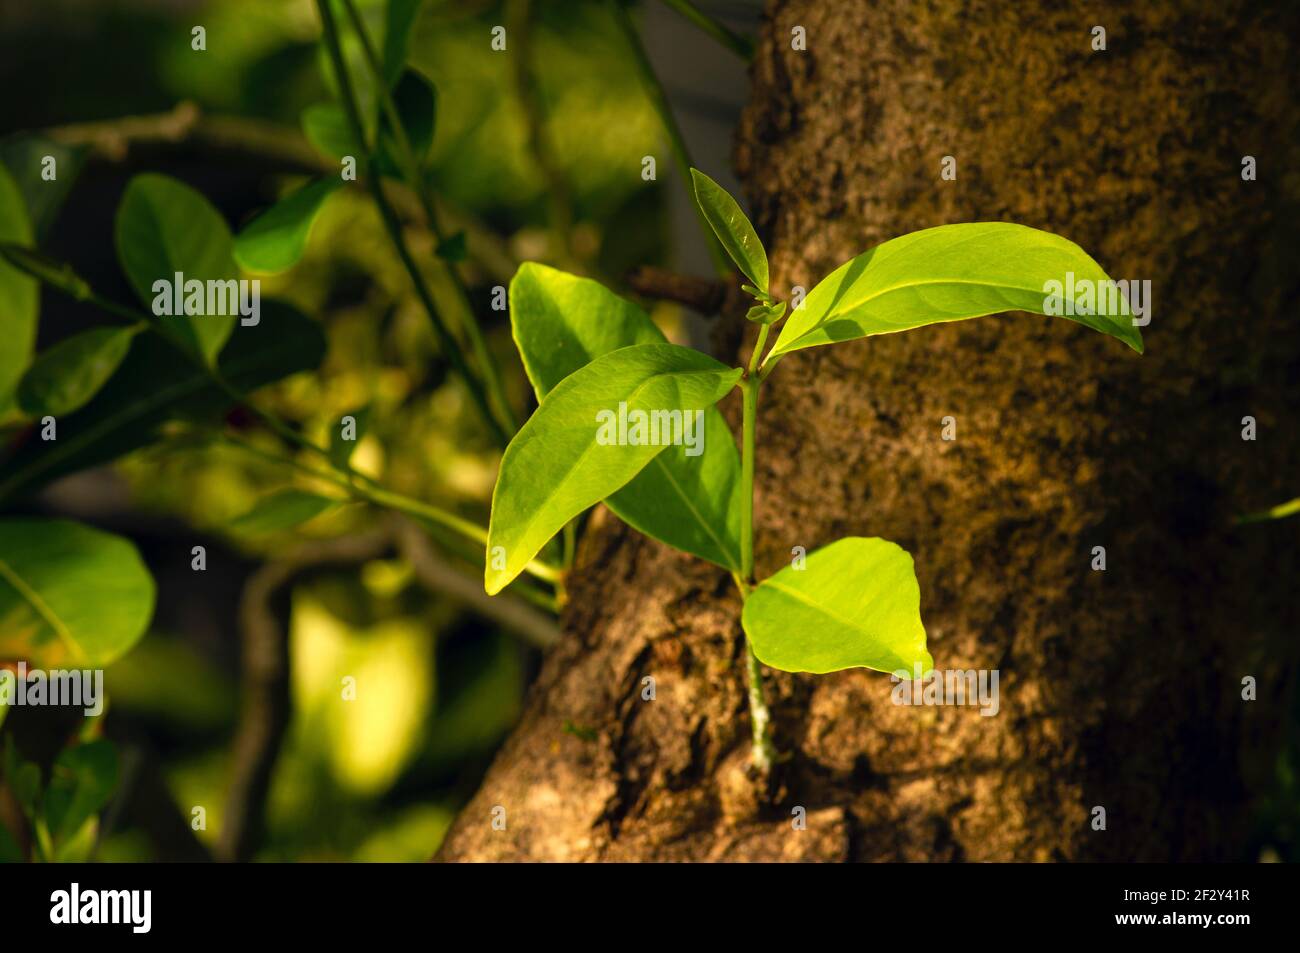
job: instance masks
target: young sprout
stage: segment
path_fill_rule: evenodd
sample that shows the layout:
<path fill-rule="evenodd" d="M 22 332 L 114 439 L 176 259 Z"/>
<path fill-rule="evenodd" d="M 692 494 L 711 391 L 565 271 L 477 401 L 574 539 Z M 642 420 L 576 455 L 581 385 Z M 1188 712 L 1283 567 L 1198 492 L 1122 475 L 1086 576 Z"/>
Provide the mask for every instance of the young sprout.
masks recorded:
<path fill-rule="evenodd" d="M 761 326 L 747 367 L 731 367 L 693 349 L 668 343 L 643 310 L 595 282 L 533 263 L 522 264 L 508 289 L 514 336 L 540 406 L 505 450 L 493 497 L 485 585 L 491 595 L 505 587 L 571 519 L 600 500 L 635 529 L 717 565 L 732 573 L 744 601 L 741 622 L 746 638 L 754 765 L 765 774 L 775 760 L 760 667 L 819 674 L 860 667 L 911 678 L 934 668 L 920 614 L 920 592 L 910 553 L 886 539 L 854 537 L 835 540 L 807 555 L 806 562 L 758 580 L 754 570 L 753 484 L 760 388 L 780 360 L 801 349 L 1008 311 L 1064 316 L 1122 341 L 1141 354 L 1143 344 L 1127 301 L 1097 263 L 1074 243 L 1045 231 L 1003 222 L 946 225 L 910 233 L 867 250 L 821 279 L 792 313 L 771 294 L 767 253 L 737 202 L 710 177 L 692 169 L 696 201 L 756 301 L 746 316 Z M 741 452 L 715 404 L 737 388 L 742 398 Z M 785 318 L 775 343 L 764 354 L 770 329 Z"/>

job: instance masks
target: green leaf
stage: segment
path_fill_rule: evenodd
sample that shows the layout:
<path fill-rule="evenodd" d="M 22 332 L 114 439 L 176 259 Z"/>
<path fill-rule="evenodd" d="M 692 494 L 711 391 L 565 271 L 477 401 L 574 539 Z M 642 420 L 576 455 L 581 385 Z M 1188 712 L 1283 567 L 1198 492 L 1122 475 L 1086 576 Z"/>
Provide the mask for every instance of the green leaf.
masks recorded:
<path fill-rule="evenodd" d="M 15 389 L 32 356 L 36 335 L 39 301 L 39 289 L 36 281 L 6 261 L 0 260 L 0 340 L 4 341 L 0 349 L 0 413 L 8 405 Z M 0 165 L 0 242 L 30 245 L 34 239 L 25 202 L 18 187 L 6 169 Z"/>
<path fill-rule="evenodd" d="M 392 92 L 395 105 L 418 166 L 423 167 L 433 143 L 437 106 L 436 89 L 424 75 L 413 69 L 406 69 Z M 304 111 L 301 118 L 304 133 L 313 146 L 324 155 L 337 159 L 349 156 L 360 159 L 364 149 L 356 142 L 344 110 L 334 102 L 312 105 Z M 385 111 L 381 111 L 379 146 L 377 161 L 380 173 L 392 177 L 401 177 L 400 153 Z"/>
<path fill-rule="evenodd" d="M 34 134 L 23 134 L 8 138 L 0 143 L 0 162 L 7 166 L 25 200 L 33 230 L 37 240 L 47 235 L 81 170 L 87 150 L 83 148 L 64 145 Z M 46 156 L 54 158 L 55 179 L 46 179 L 43 175 Z"/>
<path fill-rule="evenodd" d="M 401 74 L 406 64 L 410 43 L 410 35 L 414 21 L 419 10 L 422 0 L 389 0 L 386 10 L 384 39 L 381 60 L 385 82 L 391 86 Z"/>
<path fill-rule="evenodd" d="M 0 500 L 7 499 L 64 475 L 110 461 L 153 440 L 161 423 L 178 418 L 218 419 L 231 405 L 231 400 L 207 375 L 176 353 L 176 346 L 149 332 L 136 337 L 125 360 L 103 389 L 80 410 L 58 421 L 58 440 L 27 439 L 0 463 Z M 316 368 L 324 356 L 325 342 L 320 326 L 281 301 L 263 300 L 260 324 L 242 329 L 221 352 L 220 372 L 233 387 L 246 393 L 300 371 Z"/>
<path fill-rule="evenodd" d="M 1050 303 L 1045 287 L 1050 282 L 1066 283 L 1068 272 L 1078 281 L 1101 282 L 1109 280 L 1099 265 L 1074 243 L 1051 233 L 1011 223 L 974 223 L 941 226 L 914 232 L 886 242 L 848 261 L 816 285 L 786 323 L 771 353 L 772 357 L 798 349 L 1013 310 L 1046 314 Z M 1070 319 L 1117 338 L 1141 354 L 1144 347 L 1127 302 L 1119 295 L 1117 314 L 1065 315 Z"/>
<path fill-rule="evenodd" d="M 693 167 L 691 171 L 697 204 L 725 250 L 740 270 L 764 293 L 769 292 L 769 268 L 765 251 L 752 225 L 732 196 L 712 179 Z"/>
<path fill-rule="evenodd" d="M 733 436 L 717 407 L 705 409 L 704 454 L 689 457 L 684 447 L 675 446 L 656 456 L 630 483 L 605 501 L 613 512 L 640 531 L 674 547 L 735 571 L 740 570 L 739 509 L 741 466 Z M 598 356 L 626 346 L 666 342 L 662 333 L 643 310 L 596 282 L 535 263 L 523 263 L 509 286 L 510 312 L 515 340 L 529 378 L 540 402 L 560 382 Z"/>
<path fill-rule="evenodd" d="M 57 847 L 70 841 L 84 825 L 107 804 L 117 783 L 118 759 L 112 743 L 102 739 L 89 742 L 64 750 L 55 761 L 44 797 L 44 819 L 50 835 Z"/>
<path fill-rule="evenodd" d="M 131 541 L 71 521 L 35 519 L 0 519 L 0 658 L 25 659 L 34 667 L 51 668 L 66 666 L 102 667 L 126 652 L 143 635 L 153 613 L 155 590 L 153 581 Z"/>
<path fill-rule="evenodd" d="M 339 501 L 293 488 L 280 491 L 259 501 L 251 510 L 234 520 L 230 525 L 230 530 L 240 535 L 255 536 L 267 535 L 291 529 L 339 505 Z"/>
<path fill-rule="evenodd" d="M 784 671 L 822 674 L 857 666 L 913 677 L 915 664 L 920 664 L 922 674 L 933 668 L 919 611 L 920 594 L 911 556 L 897 544 L 878 538 L 846 537 L 808 555 L 804 570 L 788 566 L 754 588 L 745 603 L 741 621 L 757 658 L 767 666 Z"/>
<path fill-rule="evenodd" d="M 418 167 L 424 166 L 433 141 L 437 103 L 436 91 L 430 81 L 416 70 L 406 69 L 391 94 Z M 395 157 L 401 154 L 387 119 L 387 114 L 383 112 L 381 120 L 380 157 L 381 167 L 387 175 L 397 171 L 402 167 Z"/>
<path fill-rule="evenodd" d="M 227 223 L 202 195 L 174 178 L 152 173 L 137 176 L 130 181 L 117 212 L 115 234 L 118 258 L 131 285 L 148 310 L 158 296 L 153 289 L 155 281 L 166 280 L 169 297 L 176 274 L 181 273 L 185 282 L 236 279 L 239 273 L 233 257 L 233 242 Z M 164 315 L 160 320 L 210 365 L 234 329 L 235 315 L 200 315 Z"/>
<path fill-rule="evenodd" d="M 301 123 L 304 134 L 314 147 L 324 155 L 336 159 L 348 156 L 359 158 L 362 152 L 355 140 L 345 113 L 340 105 L 333 103 L 320 103 L 308 107 L 302 112 Z"/>
<path fill-rule="evenodd" d="M 60 342 L 41 354 L 25 374 L 18 389 L 18 402 L 23 411 L 34 416 L 52 415 L 59 417 L 77 410 L 87 402 L 102 388 L 125 358 L 133 338 L 143 328 L 133 327 L 101 327 L 82 332 Z"/>
<path fill-rule="evenodd" d="M 339 176 L 328 176 L 311 182 L 282 199 L 258 216 L 239 234 L 234 243 L 234 257 L 239 266 L 248 271 L 264 273 L 276 273 L 289 269 L 301 259 L 312 227 L 326 199 L 344 183 Z"/>
<path fill-rule="evenodd" d="M 344 438 L 343 431 L 344 424 L 342 420 L 332 428 L 331 433 L 329 451 L 330 458 L 336 467 L 343 467 L 349 462 L 354 451 L 365 435 L 370 419 L 370 408 L 366 406 L 350 412 L 343 417 L 352 417 L 355 423 L 355 430 L 354 439 L 350 440 Z"/>
<path fill-rule="evenodd" d="M 669 344 L 641 344 L 602 355 L 564 380 L 552 390 L 505 450 L 494 492 L 484 584 L 489 595 L 501 591 L 570 519 L 625 485 L 663 450 L 666 445 L 601 443 L 602 417 L 620 415 L 620 403 L 628 413 L 679 410 L 684 413 L 707 409 L 732 389 L 742 373 L 694 350 Z"/>

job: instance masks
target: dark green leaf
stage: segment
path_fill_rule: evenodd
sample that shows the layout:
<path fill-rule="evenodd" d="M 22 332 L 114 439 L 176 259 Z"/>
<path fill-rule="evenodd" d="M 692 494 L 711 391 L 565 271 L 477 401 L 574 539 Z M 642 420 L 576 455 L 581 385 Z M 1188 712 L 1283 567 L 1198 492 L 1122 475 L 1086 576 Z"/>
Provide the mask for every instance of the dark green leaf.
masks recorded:
<path fill-rule="evenodd" d="M 231 405 L 231 400 L 203 373 L 177 353 L 174 346 L 152 333 L 136 336 L 125 361 L 101 391 L 80 410 L 58 421 L 58 440 L 46 442 L 31 436 L 0 467 L 0 501 L 73 472 L 104 463 L 151 442 L 163 421 L 180 418 L 218 419 Z M 220 354 L 220 373 L 236 388 L 246 393 L 300 371 L 316 368 L 324 356 L 325 342 L 319 326 L 284 303 L 264 300 L 259 325 L 241 328 Z"/>
<path fill-rule="evenodd" d="M 765 251 L 752 225 L 732 196 L 712 179 L 698 170 L 691 168 L 696 202 L 725 250 L 744 275 L 750 279 L 759 290 L 765 293 L 769 292 L 769 267 Z"/>
<path fill-rule="evenodd" d="M 397 111 L 418 168 L 423 168 L 432 144 L 436 119 L 436 92 L 429 80 L 416 70 L 408 69 L 403 73 L 392 94 Z M 385 172 L 400 170 L 400 151 L 385 113 L 381 116 L 381 165 Z"/>
<path fill-rule="evenodd" d="M 167 281 L 167 298 L 178 273 L 183 275 L 183 281 L 223 281 L 238 278 L 238 270 L 233 257 L 233 242 L 227 223 L 201 194 L 175 179 L 151 173 L 132 178 L 117 211 L 115 234 L 118 257 L 131 285 L 148 311 L 161 295 L 154 289 L 155 281 Z M 235 314 L 170 315 L 159 320 L 211 365 L 230 335 L 236 320 Z"/>
<path fill-rule="evenodd" d="M 406 63 L 410 44 L 410 34 L 422 0 L 388 0 L 386 11 L 384 40 L 381 59 L 385 82 L 391 85 L 401 75 Z"/>
<path fill-rule="evenodd" d="M 809 554 L 804 569 L 787 566 L 755 587 L 745 602 L 741 621 L 757 657 L 767 666 L 785 671 L 822 674 L 858 666 L 913 677 L 918 663 L 923 674 L 933 668 L 933 659 L 926 650 L 926 636 L 919 612 L 920 595 L 911 556 L 896 544 L 877 538 L 848 537 Z"/>
<path fill-rule="evenodd" d="M 252 510 L 239 517 L 230 524 L 231 531 L 240 535 L 255 536 L 267 535 L 288 530 L 338 506 L 339 501 L 297 489 L 285 489 L 259 501 Z"/>
<path fill-rule="evenodd" d="M 733 388 L 743 371 L 727 367 L 700 352 L 670 344 L 641 344 L 602 355 L 558 384 L 506 448 L 493 497 L 484 586 L 493 595 L 519 574 L 545 544 L 574 516 L 623 487 L 667 446 L 662 436 L 657 444 L 627 440 L 609 431 L 611 415 L 620 431 L 622 419 L 635 420 L 632 415 L 681 411 L 681 418 L 711 406 Z"/>
<path fill-rule="evenodd" d="M 738 572 L 740 567 L 739 525 L 740 461 L 732 434 L 716 406 L 705 409 L 704 454 L 689 457 L 684 447 L 674 446 L 659 454 L 633 480 L 605 501 L 613 512 L 640 531 L 684 551 Z M 510 313 L 515 340 L 539 402 L 563 380 L 598 356 L 626 346 L 665 342 L 664 336 L 644 311 L 596 282 L 535 263 L 522 264 L 510 285 Z"/>
<path fill-rule="evenodd" d="M 267 273 L 278 273 L 291 267 L 301 259 L 312 226 L 326 199 L 344 183 L 340 176 L 328 176 L 311 182 L 281 200 L 258 216 L 239 234 L 234 243 L 234 258 L 241 267 L 248 271 Z"/>
<path fill-rule="evenodd" d="M 0 143 L 0 162 L 7 166 L 25 200 L 36 240 L 40 241 L 48 232 L 79 174 L 84 161 L 85 149 L 61 144 L 34 134 L 24 134 L 11 137 Z M 46 179 L 43 174 L 47 155 L 55 160 L 55 179 Z"/>
<path fill-rule="evenodd" d="M 131 541 L 74 522 L 37 519 L 0 519 L 0 658 L 25 659 L 34 667 L 53 668 L 68 665 L 101 667 L 123 654 L 143 635 L 154 610 L 154 583 Z"/>
<path fill-rule="evenodd" d="M 132 327 L 101 327 L 82 332 L 60 342 L 40 355 L 24 375 L 18 390 L 19 404 L 23 411 L 34 416 L 52 415 L 59 417 L 79 409 L 101 389 L 125 358 L 133 338 L 142 328 Z"/>
<path fill-rule="evenodd" d="M 887 242 L 843 264 L 814 287 L 783 328 L 770 356 L 813 346 L 1013 310 L 1045 314 L 1051 302 L 1045 289 L 1050 281 L 1065 284 L 1070 272 L 1075 280 L 1096 283 L 1109 281 L 1101 267 L 1074 243 L 1050 233 L 1012 223 L 973 223 L 941 226 L 911 233 Z M 1117 338 L 1141 353 L 1143 345 L 1127 302 L 1119 295 L 1115 314 L 1065 315 L 1075 321 Z"/>
<path fill-rule="evenodd" d="M 50 835 L 57 847 L 72 839 L 87 821 L 96 815 L 108 802 L 117 783 L 118 767 L 117 754 L 108 740 L 95 740 L 64 750 L 54 764 L 44 798 L 44 818 Z"/>

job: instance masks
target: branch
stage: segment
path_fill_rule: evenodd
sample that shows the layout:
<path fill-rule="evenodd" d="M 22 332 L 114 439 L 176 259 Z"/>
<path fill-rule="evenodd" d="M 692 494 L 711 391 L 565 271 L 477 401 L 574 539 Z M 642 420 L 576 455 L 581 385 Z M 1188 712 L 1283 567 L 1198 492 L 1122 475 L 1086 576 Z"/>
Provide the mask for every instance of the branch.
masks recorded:
<path fill-rule="evenodd" d="M 262 566 L 246 581 L 240 604 L 243 697 L 239 724 L 233 750 L 232 773 L 223 826 L 215 853 L 218 860 L 236 862 L 249 860 L 261 836 L 266 799 L 275 765 L 290 718 L 289 656 L 287 632 L 288 586 L 302 571 L 326 565 L 350 565 L 376 558 L 392 548 L 391 534 L 386 531 L 306 544 L 288 556 Z"/>
<path fill-rule="evenodd" d="M 497 622 L 535 647 L 547 650 L 559 641 L 560 631 L 549 616 L 508 593 L 503 593 L 493 597 L 487 595 L 479 581 L 468 577 L 445 562 L 429 545 L 426 536 L 409 520 L 397 518 L 395 522 L 399 551 L 412 566 L 418 579 L 425 587 L 442 593 L 464 604 L 479 615 Z"/>
<path fill-rule="evenodd" d="M 625 276 L 625 282 L 632 291 L 646 298 L 671 301 L 684 305 L 701 314 L 708 316 L 743 317 L 751 304 L 747 296 L 734 281 L 725 281 L 681 275 L 655 266 L 638 266 Z"/>

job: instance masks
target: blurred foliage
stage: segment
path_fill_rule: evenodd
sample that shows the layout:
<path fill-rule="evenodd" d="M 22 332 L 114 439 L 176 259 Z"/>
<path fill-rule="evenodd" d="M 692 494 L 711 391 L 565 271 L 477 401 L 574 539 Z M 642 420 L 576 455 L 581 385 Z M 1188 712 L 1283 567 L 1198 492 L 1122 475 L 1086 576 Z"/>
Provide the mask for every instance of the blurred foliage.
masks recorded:
<path fill-rule="evenodd" d="M 217 848 L 232 774 L 232 741 L 240 712 L 237 601 L 245 573 L 317 542 L 368 532 L 380 517 L 372 507 L 351 503 L 314 512 L 311 493 L 337 499 L 339 489 L 266 457 L 320 464 L 235 410 L 224 421 L 191 417 L 162 421 L 158 439 L 74 484 L 127 533 L 147 527 L 140 551 L 158 579 L 159 609 L 147 637 L 105 673 L 112 714 L 83 724 L 114 726 L 113 738 L 59 747 L 67 726 L 43 726 L 44 711 L 0 712 L 13 759 L 3 775 L 30 795 L 33 820 L 56 832 L 41 848 L 52 856 L 137 861 L 158 856 L 157 832 L 142 826 L 132 805 L 147 785 L 143 763 L 156 761 L 179 822 L 211 850 Z M 259 860 L 427 860 L 520 711 L 538 652 L 491 621 L 423 585 L 400 553 L 309 573 L 289 586 L 292 720 L 272 779 Z M 167 112 L 187 100 L 203 115 L 271 121 L 304 146 L 303 113 L 331 102 L 333 78 L 321 68 L 320 24 L 312 0 L 215 0 L 189 3 L 53 1 L 0 9 L 0 73 L 11 92 L 0 128 L 0 158 L 34 197 L 31 157 L 53 153 L 60 159 L 59 200 L 29 210 L 40 242 L 118 302 L 134 298 L 111 258 L 112 214 L 129 174 L 157 171 L 178 178 L 208 198 L 237 235 L 270 204 L 310 181 L 177 150 L 145 151 L 125 166 L 38 137 L 37 129 Z M 281 274 L 261 275 L 263 299 L 282 299 L 319 324 L 326 342 L 321 366 L 257 391 L 257 402 L 390 489 L 484 521 L 499 455 L 460 380 L 451 373 L 369 195 L 347 187 L 326 196 L 299 261 Z M 437 89 L 436 123 L 424 173 L 451 230 L 448 243 L 518 415 L 532 398 L 510 338 L 507 315 L 491 302 L 520 259 L 555 260 L 561 252 L 509 57 L 490 50 L 490 30 L 506 20 L 502 3 L 425 1 L 414 5 L 407 63 Z M 630 266 L 666 261 L 666 214 L 658 184 L 641 180 L 641 155 L 664 154 L 665 140 L 604 3 L 553 1 L 533 4 L 531 57 L 544 134 L 572 196 L 571 264 L 615 285 Z M 42 294 L 39 352 L 104 316 L 47 290 Z M 412 224 L 404 234 L 440 308 L 454 314 L 455 291 L 436 266 L 434 236 Z M 358 8 L 378 44 L 386 47 L 387 2 L 362 0 Z M 477 576 L 481 554 L 452 545 L 442 557 Z M 359 421 L 357 443 L 342 448 L 337 427 L 345 414 Z M 63 64 L 60 83 L 27 86 L 52 59 Z M 189 572 L 190 545 L 208 547 L 207 574 Z M 365 77 L 359 46 L 347 31 L 344 48 L 356 76 Z M 20 851 L 0 822 L 0 860 Z M 11 406 L 4 433 L 20 434 L 26 420 Z M 105 785 L 107 766 L 95 753 L 112 752 L 115 784 Z M 190 47 L 195 25 L 206 29 L 206 51 Z M 373 96 L 362 95 L 368 123 L 378 122 Z M 246 445 L 213 439 L 214 424 Z M 58 493 L 35 505 L 57 508 Z"/>

